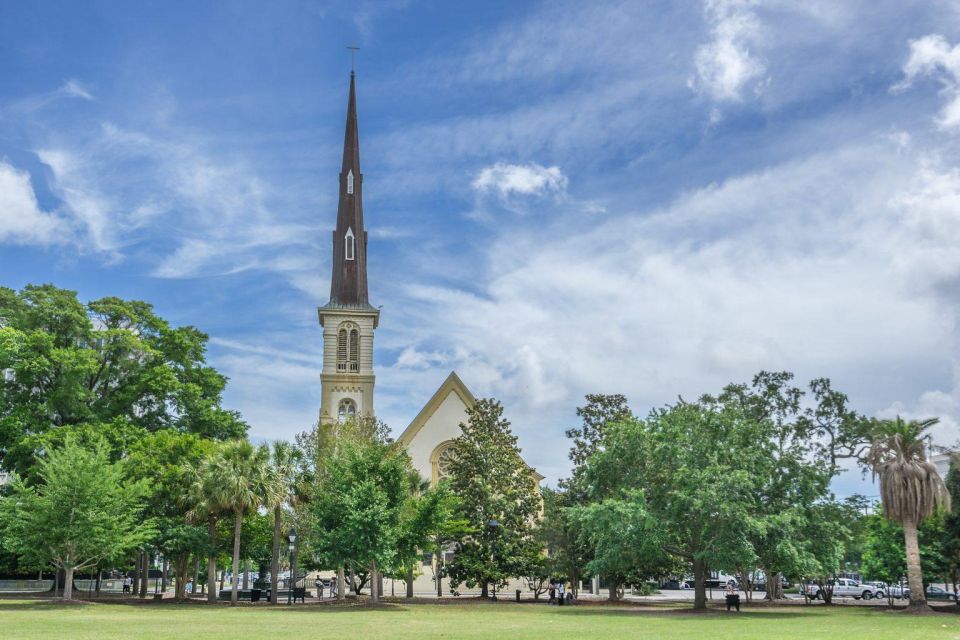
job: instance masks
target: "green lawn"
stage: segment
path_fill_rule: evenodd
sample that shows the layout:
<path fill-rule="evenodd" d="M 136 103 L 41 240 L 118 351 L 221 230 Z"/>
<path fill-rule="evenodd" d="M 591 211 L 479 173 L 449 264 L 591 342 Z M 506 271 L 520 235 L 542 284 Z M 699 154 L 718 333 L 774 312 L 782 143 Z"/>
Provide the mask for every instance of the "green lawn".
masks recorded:
<path fill-rule="evenodd" d="M 380 607 L 312 605 L 294 607 L 177 605 L 153 603 L 130 605 L 104 603 L 66 606 L 30 600 L 0 600 L 0 637 L 19 640 L 42 638 L 105 640 L 156 637 L 168 640 L 206 638 L 296 639 L 313 638 L 407 638 L 421 640 L 436 638 L 478 639 L 497 638 L 590 638 L 725 639 L 802 640 L 860 638 L 875 640 L 943 639 L 960 640 L 960 615 L 943 614 L 921 617 L 907 616 L 872 607 L 850 606 L 810 606 L 760 607 L 737 614 L 718 611 L 693 615 L 687 608 L 673 609 L 662 605 L 622 606 L 581 605 L 563 608 L 544 605 L 503 603 L 423 604 L 388 604 Z"/>

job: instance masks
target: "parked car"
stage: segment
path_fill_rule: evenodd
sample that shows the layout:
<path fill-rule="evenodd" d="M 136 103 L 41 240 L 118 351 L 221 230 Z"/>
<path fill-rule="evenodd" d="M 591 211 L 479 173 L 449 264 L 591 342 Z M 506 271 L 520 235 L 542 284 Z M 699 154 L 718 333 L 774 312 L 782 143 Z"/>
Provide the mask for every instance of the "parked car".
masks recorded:
<path fill-rule="evenodd" d="M 873 581 L 871 582 L 863 582 L 862 584 L 873 589 L 872 597 L 878 599 L 886 598 L 889 591 L 888 586 L 886 583 L 879 581 Z"/>
<path fill-rule="evenodd" d="M 875 597 L 886 597 L 885 592 L 880 591 L 868 584 L 863 584 L 856 580 L 845 578 L 840 578 L 833 581 L 833 596 L 869 600 Z M 807 585 L 809 596 L 814 599 L 824 599 L 819 585 L 815 584 Z"/>
<path fill-rule="evenodd" d="M 894 598 L 897 599 L 909 598 L 910 593 L 910 589 L 905 585 L 901 586 L 902 585 L 894 583 L 888 586 L 888 594 Z"/>
<path fill-rule="evenodd" d="M 957 602 L 957 594 L 945 590 L 940 587 L 934 586 L 928 586 L 926 589 L 926 597 L 928 600 L 939 601 L 948 601 Z"/>

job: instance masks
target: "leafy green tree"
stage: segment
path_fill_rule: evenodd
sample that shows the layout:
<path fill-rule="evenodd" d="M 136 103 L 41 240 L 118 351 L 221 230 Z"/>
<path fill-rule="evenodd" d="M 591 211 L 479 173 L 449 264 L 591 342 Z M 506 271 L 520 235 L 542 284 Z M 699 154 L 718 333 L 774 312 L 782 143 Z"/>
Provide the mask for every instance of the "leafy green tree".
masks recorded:
<path fill-rule="evenodd" d="M 576 413 L 581 419 L 581 424 L 566 431 L 567 437 L 571 439 L 569 458 L 573 465 L 571 477 L 560 481 L 559 492 L 546 498 L 555 498 L 556 506 L 545 503 L 545 522 L 542 530 L 550 539 L 546 541 L 551 554 L 552 566 L 563 569 L 563 574 L 569 576 L 576 589 L 582 573 L 590 560 L 591 547 L 577 529 L 577 521 L 566 516 L 562 508 L 586 505 L 589 500 L 589 488 L 585 475 L 589 459 L 601 446 L 604 434 L 611 426 L 633 418 L 625 396 L 618 394 L 587 394 L 586 404 L 577 408 Z M 609 587 L 610 599 L 614 600 L 618 597 L 620 584 L 625 580 L 626 575 L 604 574 Z"/>
<path fill-rule="evenodd" d="M 480 399 L 468 411 L 468 421 L 460 425 L 463 434 L 455 440 L 456 457 L 451 466 L 450 487 L 460 500 L 457 518 L 467 522 L 473 532 L 458 542 L 454 560 L 446 567 L 453 587 L 465 582 L 468 587 L 480 585 L 482 597 L 487 597 L 489 584 L 503 584 L 509 577 L 526 575 L 525 560 L 533 556 L 537 543 L 534 533 L 541 502 L 536 480 L 522 459 L 509 422 L 503 418 L 503 406 L 494 399 Z"/>
<path fill-rule="evenodd" d="M 954 509 L 944 515 L 944 529 L 942 546 L 945 568 L 954 592 L 957 593 L 960 582 L 960 509 Z M 951 497 L 951 504 L 955 505 L 960 504 L 960 468 L 955 454 L 951 459 L 948 473 L 945 482 Z"/>
<path fill-rule="evenodd" d="M 729 570 L 755 562 L 755 551 L 751 542 L 761 525 L 756 517 L 758 480 L 767 473 L 771 458 L 770 444 L 755 422 L 735 406 L 695 403 L 680 400 L 676 405 L 652 411 L 645 421 L 633 420 L 619 424 L 605 434 L 602 448 L 591 457 L 587 471 L 595 503 L 607 499 L 622 500 L 640 490 L 645 497 L 645 510 L 658 525 L 662 549 L 676 558 L 693 565 L 695 586 L 694 608 L 706 608 L 706 580 L 709 567 Z"/>
<path fill-rule="evenodd" d="M 542 492 L 543 504 L 543 519 L 538 536 L 542 547 L 546 549 L 548 556 L 547 566 L 551 576 L 565 576 L 569 578 L 576 596 L 581 579 L 591 560 L 594 548 L 591 544 L 589 536 L 583 536 L 579 521 L 571 514 L 571 509 L 579 505 L 586 506 L 590 503 L 585 500 L 574 503 L 573 499 L 574 495 L 568 490 L 555 490 L 546 487 Z M 625 579 L 621 574 L 604 573 L 605 576 L 617 576 L 614 582 Z M 615 585 L 611 595 L 616 595 L 617 589 Z"/>
<path fill-rule="evenodd" d="M 458 497 L 451 491 L 448 481 L 444 481 L 424 498 L 430 502 L 421 507 L 432 516 L 423 520 L 424 549 L 430 550 L 434 557 L 434 576 L 438 598 L 442 598 L 442 578 L 446 577 L 445 556 L 447 551 L 458 541 L 474 533 L 468 521 L 460 517 L 460 503 Z"/>
<path fill-rule="evenodd" d="M 935 468 L 926 458 L 927 430 L 939 421 L 933 419 L 922 421 L 904 421 L 898 417 L 880 423 L 873 440 L 868 459 L 875 477 L 879 477 L 884 516 L 903 526 L 908 580 L 911 589 L 909 611 L 920 612 L 929 610 L 925 595 L 917 528 L 939 508 L 950 506 L 950 495 Z"/>
<path fill-rule="evenodd" d="M 865 517 L 867 533 L 864 542 L 862 561 L 860 569 L 861 575 L 866 579 L 894 584 L 898 582 L 905 573 L 906 569 L 902 527 L 884 518 L 880 515 L 875 514 Z M 887 595 L 892 598 L 892 592 Z"/>
<path fill-rule="evenodd" d="M 145 483 L 128 480 L 122 465 L 110 462 L 104 445 L 89 450 L 68 439 L 62 447 L 47 451 L 38 463 L 38 484 L 29 487 L 15 475 L 9 495 L 0 499 L 0 522 L 4 546 L 18 555 L 23 565 L 37 567 L 52 565 L 65 572 L 64 599 L 71 599 L 74 572 L 96 566 L 108 559 L 116 559 L 153 537 L 152 523 L 143 514 Z"/>
<path fill-rule="evenodd" d="M 195 467 L 205 457 L 214 451 L 217 443 L 194 434 L 167 429 L 151 433 L 147 433 L 124 447 L 129 451 L 123 461 L 131 478 L 144 481 L 148 489 L 146 497 L 146 510 L 155 520 L 157 527 L 157 536 L 149 544 L 172 560 L 177 587 L 176 594 L 178 598 L 184 598 L 186 594 L 182 587 L 186 584 L 188 570 L 191 558 L 205 555 L 207 550 L 205 534 L 184 517 L 184 497 L 191 482 L 186 469 Z"/>
<path fill-rule="evenodd" d="M 583 542 L 590 546 L 592 553 L 587 566 L 592 574 L 608 576 L 621 576 L 624 584 L 641 584 L 646 578 L 664 575 L 673 567 L 670 557 L 664 550 L 663 531 L 647 506 L 643 491 L 638 489 L 627 489 L 619 497 L 605 499 L 569 509 L 568 514 L 576 522 Z"/>
<path fill-rule="evenodd" d="M 321 459 L 323 466 L 317 473 L 323 484 L 315 490 L 312 505 L 316 518 L 314 531 L 315 551 L 334 566 L 342 567 L 351 563 L 358 570 L 369 568 L 371 580 L 371 595 L 374 602 L 379 602 L 377 573 L 392 566 L 396 559 L 402 528 L 403 511 L 414 489 L 409 458 L 403 448 L 371 438 L 345 438 Z"/>
<path fill-rule="evenodd" d="M 173 328 L 156 314 L 148 303 L 109 297 L 82 304 L 74 292 L 47 285 L 29 286 L 18 292 L 0 287 L 0 370 L 7 372 L 0 380 L 0 464 L 31 482 L 38 452 L 72 434 L 84 439 L 90 432 L 103 433 L 111 447 L 110 457 L 117 460 L 126 453 L 125 445 L 135 440 L 139 433 L 171 429 L 218 439 L 243 436 L 247 428 L 238 415 L 219 406 L 227 379 L 205 364 L 206 335 L 192 327 Z"/>

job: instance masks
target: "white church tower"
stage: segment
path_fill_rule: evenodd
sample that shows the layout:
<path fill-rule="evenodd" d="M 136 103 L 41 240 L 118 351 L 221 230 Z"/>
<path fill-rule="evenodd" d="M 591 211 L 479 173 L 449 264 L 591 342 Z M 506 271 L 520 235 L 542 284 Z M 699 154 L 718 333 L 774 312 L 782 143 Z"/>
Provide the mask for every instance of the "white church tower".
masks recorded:
<path fill-rule="evenodd" d="M 374 392 L 373 351 L 374 333 L 379 321 L 379 310 L 369 304 L 367 284 L 367 235 L 363 222 L 362 191 L 363 177 L 360 171 L 359 143 L 355 88 L 355 74 L 351 72 L 342 168 L 339 178 L 339 202 L 336 228 L 333 232 L 332 273 L 330 301 L 318 309 L 319 321 L 323 331 L 324 352 L 321 379 L 321 399 L 320 420 L 323 425 L 353 417 L 374 417 Z"/>

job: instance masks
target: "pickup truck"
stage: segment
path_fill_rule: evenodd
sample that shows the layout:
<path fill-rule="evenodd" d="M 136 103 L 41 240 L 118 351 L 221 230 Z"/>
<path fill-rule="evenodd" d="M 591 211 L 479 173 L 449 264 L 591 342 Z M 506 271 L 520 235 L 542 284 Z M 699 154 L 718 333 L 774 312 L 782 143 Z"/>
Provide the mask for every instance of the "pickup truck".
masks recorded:
<path fill-rule="evenodd" d="M 867 584 L 863 584 L 855 580 L 846 578 L 840 578 L 833 581 L 833 596 L 838 597 L 852 597 L 856 599 L 860 599 L 869 600 L 873 598 L 883 598 L 887 596 L 882 590 Z M 809 594 L 812 599 L 823 599 L 819 585 L 812 583 L 809 587 Z"/>

